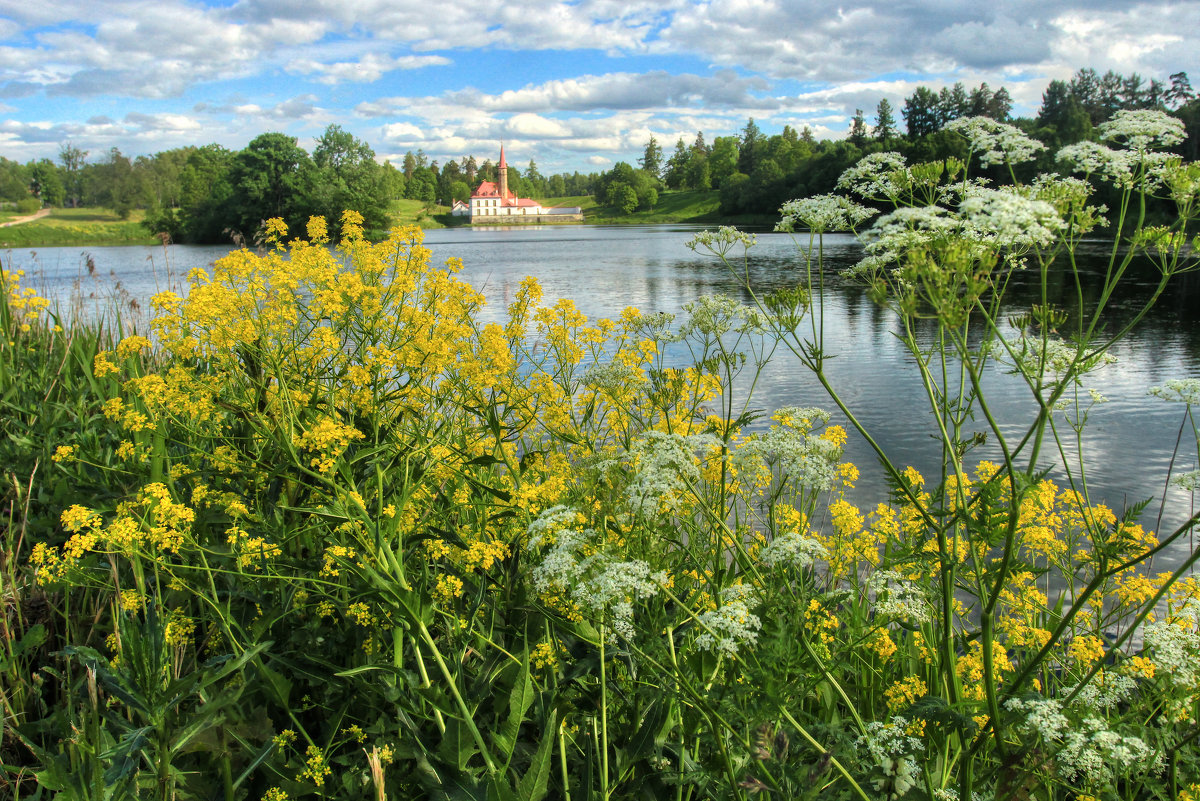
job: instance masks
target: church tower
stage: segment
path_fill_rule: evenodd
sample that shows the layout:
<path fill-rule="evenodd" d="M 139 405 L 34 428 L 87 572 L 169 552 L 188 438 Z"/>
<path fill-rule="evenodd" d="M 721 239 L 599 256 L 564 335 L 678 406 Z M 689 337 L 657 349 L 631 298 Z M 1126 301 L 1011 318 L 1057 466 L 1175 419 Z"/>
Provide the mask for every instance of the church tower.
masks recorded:
<path fill-rule="evenodd" d="M 508 169 L 506 163 L 503 144 L 502 143 L 498 168 L 498 178 L 500 201 L 501 205 L 505 204 L 508 198 L 508 177 L 507 173 Z"/>

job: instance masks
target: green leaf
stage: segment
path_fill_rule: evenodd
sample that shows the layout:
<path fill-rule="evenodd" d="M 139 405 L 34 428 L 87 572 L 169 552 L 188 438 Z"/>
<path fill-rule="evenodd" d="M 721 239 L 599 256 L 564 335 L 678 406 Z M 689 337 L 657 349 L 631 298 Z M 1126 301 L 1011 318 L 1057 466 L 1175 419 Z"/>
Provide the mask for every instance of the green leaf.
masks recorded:
<path fill-rule="evenodd" d="M 519 730 L 528 710 L 535 698 L 535 692 L 530 676 L 529 653 L 527 649 L 523 652 L 520 670 L 509 696 L 509 715 L 493 738 L 504 757 L 505 767 L 510 761 L 518 739 Z"/>
<path fill-rule="evenodd" d="M 551 762 L 556 724 L 556 714 L 552 712 L 547 722 L 541 742 L 530 766 L 518 785 L 517 792 L 517 801 L 542 801 L 547 793 L 548 780 L 551 770 Z"/>

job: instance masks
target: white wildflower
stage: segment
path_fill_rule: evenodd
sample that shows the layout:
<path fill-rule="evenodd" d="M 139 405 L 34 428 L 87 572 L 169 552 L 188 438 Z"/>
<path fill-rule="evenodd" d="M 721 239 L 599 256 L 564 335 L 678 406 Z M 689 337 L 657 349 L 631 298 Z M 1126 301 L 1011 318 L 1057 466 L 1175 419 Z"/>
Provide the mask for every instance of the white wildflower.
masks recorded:
<path fill-rule="evenodd" d="M 632 622 L 634 601 L 652 598 L 666 582 L 666 572 L 654 570 L 643 560 L 616 560 L 596 546 L 603 538 L 592 529 L 580 529 L 581 517 L 577 511 L 563 506 L 557 506 L 544 512 L 529 526 L 527 550 L 536 551 L 547 545 L 551 546 L 531 574 L 538 593 L 562 593 L 583 611 L 595 614 L 611 626 L 615 636 L 633 638 L 635 631 Z"/>
<path fill-rule="evenodd" d="M 982 166 L 987 167 L 995 163 L 1019 164 L 1030 160 L 1040 151 L 1045 149 L 1045 145 L 1029 137 L 1015 127 L 986 117 L 963 117 L 955 120 L 947 124 L 943 129 L 959 133 L 968 139 L 970 149 L 978 155 Z"/>
<path fill-rule="evenodd" d="M 528 538 L 527 547 L 532 550 L 539 548 L 544 544 L 554 543 L 561 532 L 573 532 L 583 521 L 583 517 L 576 509 L 562 505 L 557 505 L 544 510 L 527 528 Z"/>
<path fill-rule="evenodd" d="M 1161 386 L 1152 387 L 1147 393 L 1170 402 L 1181 402 L 1189 405 L 1200 404 L 1200 379 L 1171 379 Z"/>
<path fill-rule="evenodd" d="M 758 601 L 752 589 L 743 585 L 734 585 L 721 592 L 721 603 L 717 609 L 708 611 L 698 616 L 699 624 L 703 630 L 696 640 L 697 647 L 731 657 L 736 657 L 738 650 L 742 645 L 754 643 L 761 628 L 761 620 L 749 610 Z"/>
<path fill-rule="evenodd" d="M 860 224 L 873 215 L 875 212 L 841 195 L 822 195 L 808 198 L 789 201 L 780 208 L 782 218 L 774 230 L 784 232 L 792 232 L 798 227 L 806 228 L 814 233 L 853 230 Z"/>
<path fill-rule="evenodd" d="M 838 463 L 843 451 L 835 443 L 812 432 L 816 427 L 828 421 L 829 413 L 819 409 L 789 408 L 779 409 L 774 416 L 780 423 L 771 427 L 768 431 L 754 434 L 744 440 L 733 454 L 733 464 L 740 470 L 752 472 L 758 469 L 779 469 L 781 480 L 792 483 L 795 487 L 813 489 L 820 491 L 830 489 L 838 479 Z"/>
<path fill-rule="evenodd" d="M 1187 492 L 1194 492 L 1200 489 L 1200 470 L 1193 470 L 1176 475 L 1170 480 L 1172 484 Z"/>
<path fill-rule="evenodd" d="M 910 178 L 904 157 L 895 152 L 872 153 L 862 159 L 854 166 L 844 171 L 839 178 L 837 184 L 837 189 L 847 189 L 869 200 L 897 199 L 910 183 Z"/>
<path fill-rule="evenodd" d="M 696 301 L 685 303 L 683 308 L 690 315 L 680 326 L 678 336 L 685 338 L 699 334 L 705 337 L 718 338 L 731 331 L 742 333 L 760 333 L 766 329 L 766 322 L 762 314 L 756 309 L 739 303 L 728 296 L 703 296 Z"/>
<path fill-rule="evenodd" d="M 760 558 L 768 567 L 787 566 L 804 569 L 827 555 L 827 550 L 819 541 L 802 535 L 798 532 L 788 532 L 773 539 L 760 553 Z"/>
<path fill-rule="evenodd" d="M 932 604 L 923 589 L 917 582 L 906 579 L 898 572 L 890 570 L 880 570 L 873 573 L 867 581 L 867 588 L 874 596 L 876 613 L 882 616 L 919 624 L 932 620 Z"/>
<path fill-rule="evenodd" d="M 1112 118 L 1098 126 L 1098 132 L 1102 140 L 1122 143 L 1131 151 L 1141 151 L 1170 147 L 1183 141 L 1186 137 L 1186 130 L 1182 120 L 1158 110 L 1122 110 L 1115 113 Z"/>
<path fill-rule="evenodd" d="M 1059 741 L 1070 726 L 1070 721 L 1062 712 L 1062 707 L 1059 702 L 1051 699 L 1039 698 L 1024 699 L 1012 698 L 1004 703 L 1007 710 L 1026 716 L 1018 727 L 1024 732 L 1036 735 L 1045 742 L 1050 743 Z"/>
<path fill-rule="evenodd" d="M 1060 149 L 1056 155 L 1056 160 L 1074 171 L 1087 175 L 1098 175 L 1103 176 L 1118 186 L 1127 186 L 1132 182 L 1135 163 L 1133 158 L 1128 152 L 1120 151 L 1089 141 L 1069 145 Z"/>
<path fill-rule="evenodd" d="M 1061 749 L 1057 752 L 1056 761 L 1060 773 L 1069 781 L 1078 780 L 1086 784 L 1110 784 L 1117 774 L 1139 769 L 1156 770 L 1161 757 L 1140 738 L 1121 735 L 1106 728 L 1104 721 L 1093 717 L 1083 719 L 1082 725 L 1071 727 L 1063 736 Z"/>
<path fill-rule="evenodd" d="M 757 241 L 754 234 L 743 232 L 734 227 L 728 226 L 721 226 L 716 231 L 706 230 L 696 234 L 685 245 L 693 251 L 701 250 L 720 256 L 727 254 L 734 246 L 739 244 L 747 250 L 755 246 Z"/>
<path fill-rule="evenodd" d="M 1100 671 L 1090 682 L 1079 691 L 1074 700 L 1074 705 L 1084 709 L 1104 709 L 1113 707 L 1130 697 L 1137 688 L 1137 681 L 1131 677 L 1109 671 Z M 1074 692 L 1075 687 L 1066 689 L 1067 694 Z"/>
<path fill-rule="evenodd" d="M 890 722 L 871 721 L 867 723 L 865 732 L 856 743 L 857 747 L 867 752 L 873 762 L 882 769 L 884 777 L 875 782 L 875 789 L 883 794 L 886 799 L 897 799 L 902 797 L 919 782 L 920 769 L 913 755 L 925 750 L 924 743 L 918 738 L 907 733 L 908 719 L 895 715 Z"/>
<path fill-rule="evenodd" d="M 626 498 L 634 512 L 649 517 L 680 508 L 688 494 L 700 482 L 700 472 L 695 452 L 717 445 L 718 441 L 710 435 L 685 436 L 650 430 L 642 434 L 629 452 L 630 459 L 637 471 L 626 489 Z"/>
<path fill-rule="evenodd" d="M 1116 362 L 1117 358 L 1109 352 L 1089 353 L 1074 343 L 1065 341 L 1058 337 L 1049 336 L 1044 339 L 1039 335 L 1005 338 L 1006 347 L 996 342 L 988 349 L 999 362 L 1010 364 L 1026 375 L 1049 375 L 1061 381 L 1069 377 L 1076 381 L 1085 374 Z"/>
<path fill-rule="evenodd" d="M 967 230 L 978 236 L 986 237 L 1001 247 L 1050 246 L 1065 226 L 1052 204 L 1029 198 L 1010 190 L 974 189 L 965 197 L 960 205 L 960 212 L 967 222 Z"/>

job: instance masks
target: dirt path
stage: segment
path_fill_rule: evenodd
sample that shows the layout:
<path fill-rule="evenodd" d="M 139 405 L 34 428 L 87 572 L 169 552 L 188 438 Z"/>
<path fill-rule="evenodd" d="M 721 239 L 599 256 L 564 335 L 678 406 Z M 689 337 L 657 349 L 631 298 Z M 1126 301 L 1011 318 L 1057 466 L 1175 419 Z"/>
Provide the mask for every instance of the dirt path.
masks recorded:
<path fill-rule="evenodd" d="M 15 225 L 32 221 L 49 215 L 52 210 L 44 208 L 31 215 L 15 218 L 7 222 L 0 223 L 0 227 L 9 227 Z"/>

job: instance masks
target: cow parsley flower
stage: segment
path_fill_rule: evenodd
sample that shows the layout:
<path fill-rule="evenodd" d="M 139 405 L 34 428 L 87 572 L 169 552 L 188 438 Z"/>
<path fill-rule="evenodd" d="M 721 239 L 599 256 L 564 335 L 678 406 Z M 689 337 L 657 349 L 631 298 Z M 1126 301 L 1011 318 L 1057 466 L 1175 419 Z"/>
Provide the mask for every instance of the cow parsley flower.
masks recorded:
<path fill-rule="evenodd" d="M 766 328 L 766 320 L 757 309 L 739 303 L 732 298 L 722 295 L 709 295 L 692 302 L 685 303 L 683 307 L 689 316 L 681 325 L 678 332 L 678 337 L 685 338 L 698 334 L 704 337 L 717 338 L 731 331 L 739 333 L 762 333 Z"/>
<path fill-rule="evenodd" d="M 1098 132 L 1102 140 L 1123 143 L 1130 151 L 1141 151 L 1170 147 L 1183 141 L 1186 137 L 1186 130 L 1182 120 L 1158 110 L 1122 110 L 1115 113 L 1112 118 L 1098 126 Z"/>
<path fill-rule="evenodd" d="M 1019 727 L 1021 731 L 1039 736 L 1046 743 L 1058 742 L 1070 726 L 1070 721 L 1062 712 L 1062 704 L 1054 699 L 1038 698 L 1023 699 L 1013 698 L 1005 702 L 1006 709 L 1025 716 Z"/>
<path fill-rule="evenodd" d="M 1050 202 L 1027 198 L 1015 191 L 977 188 L 968 193 L 960 205 L 960 212 L 965 219 L 967 230 L 979 236 L 986 237 L 1001 247 L 1026 247 L 1033 246 L 1046 247 L 1053 243 L 1065 225 Z"/>
<path fill-rule="evenodd" d="M 1106 728 L 1105 721 L 1092 717 L 1086 717 L 1081 725 L 1072 727 L 1063 735 L 1062 748 L 1057 752 L 1056 761 L 1060 773 L 1069 781 L 1079 780 L 1086 784 L 1092 785 L 1112 783 L 1118 770 L 1123 772 L 1137 768 L 1155 770 L 1162 757 L 1140 738 L 1121 735 Z"/>
<path fill-rule="evenodd" d="M 871 721 L 866 724 L 865 733 L 855 742 L 858 748 L 866 752 L 873 762 L 882 769 L 885 777 L 875 782 L 875 788 L 888 799 L 897 799 L 902 797 L 919 782 L 920 769 L 913 755 L 925 751 L 924 743 L 917 737 L 911 735 L 908 719 L 895 715 L 890 722 Z"/>
<path fill-rule="evenodd" d="M 696 640 L 697 647 L 734 658 L 742 645 L 754 643 L 761 628 L 761 620 L 749 610 L 758 600 L 752 588 L 742 585 L 734 585 L 721 591 L 721 602 L 717 609 L 708 611 L 698 616 L 698 621 L 703 630 Z"/>
<path fill-rule="evenodd" d="M 777 411 L 773 417 L 782 422 L 765 432 L 755 433 L 742 442 L 733 455 L 733 463 L 737 469 L 751 471 L 763 467 L 779 470 L 781 480 L 790 482 L 796 487 L 824 491 L 833 487 L 838 477 L 838 460 L 842 454 L 841 446 L 829 439 L 811 432 L 818 426 L 828 421 L 829 413 L 821 409 L 787 407 Z"/>
<path fill-rule="evenodd" d="M 714 255 L 723 256 L 739 244 L 747 250 L 755 246 L 757 241 L 755 235 L 730 226 L 721 226 L 716 231 L 708 230 L 697 233 L 684 245 L 694 251 L 700 250 L 708 252 Z"/>
<path fill-rule="evenodd" d="M 1119 186 L 1128 186 L 1132 181 L 1135 161 L 1129 152 L 1115 150 L 1095 142 L 1085 141 L 1063 147 L 1056 153 L 1056 160 L 1075 172 L 1087 175 L 1100 175 Z"/>
<path fill-rule="evenodd" d="M 719 444 L 715 437 L 705 434 L 685 436 L 650 429 L 640 436 L 628 454 L 637 471 L 625 491 L 626 498 L 635 513 L 650 517 L 679 508 L 688 492 L 700 482 L 700 472 L 696 457 L 696 452 Z"/>
<path fill-rule="evenodd" d="M 1131 677 L 1110 671 L 1100 671 L 1090 682 L 1081 689 L 1075 699 L 1074 704 L 1080 708 L 1097 710 L 1113 707 L 1129 698 L 1137 688 L 1137 681 Z M 1074 692 L 1075 687 L 1066 689 L 1066 693 Z"/>
<path fill-rule="evenodd" d="M 1152 387 L 1147 394 L 1158 397 L 1169 402 L 1180 402 L 1190 405 L 1196 404 L 1200 406 L 1200 379 L 1171 379 L 1161 386 Z"/>
<path fill-rule="evenodd" d="M 870 154 L 842 173 L 837 182 L 837 188 L 851 191 L 868 200 L 896 200 L 911 183 L 906 162 L 903 156 L 895 152 L 883 152 Z"/>
<path fill-rule="evenodd" d="M 917 582 L 906 579 L 896 571 L 888 570 L 880 570 L 872 574 L 867 583 L 867 590 L 875 595 L 875 611 L 882 616 L 919 624 L 932 620 L 932 610 L 930 600 Z"/>
<path fill-rule="evenodd" d="M 1187 492 L 1194 492 L 1200 489 L 1200 470 L 1193 470 L 1176 475 L 1170 480 L 1172 484 Z"/>
<path fill-rule="evenodd" d="M 1016 127 L 985 117 L 965 117 L 954 120 L 945 126 L 944 130 L 953 131 L 963 135 L 969 142 L 970 149 L 978 155 L 981 165 L 986 168 L 995 163 L 1019 164 L 1030 160 L 1040 151 L 1045 150 L 1045 145 L 1027 136 Z"/>
<path fill-rule="evenodd" d="M 591 528 L 581 528 L 581 517 L 577 511 L 564 506 L 557 506 L 543 512 L 528 528 L 527 550 L 535 552 L 548 545 L 548 550 L 532 572 L 535 588 L 542 594 L 562 593 L 583 611 L 590 612 L 611 625 L 615 636 L 633 638 L 635 631 L 632 622 L 634 601 L 648 599 L 656 595 L 667 579 L 665 571 L 653 571 L 649 564 L 641 560 L 620 560 L 605 552 L 600 544 L 604 539 Z"/>
<path fill-rule="evenodd" d="M 827 194 L 808 198 L 788 201 L 780 209 L 782 218 L 774 230 L 781 232 L 793 232 L 798 225 L 815 233 L 852 230 L 873 215 L 874 211 L 859 204 L 843 196 Z"/>
<path fill-rule="evenodd" d="M 827 555 L 827 550 L 819 541 L 802 535 L 798 532 L 788 532 L 773 539 L 760 553 L 760 558 L 768 567 L 789 566 L 804 569 Z"/>

